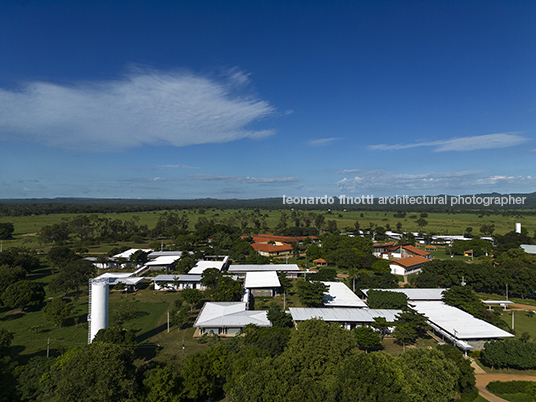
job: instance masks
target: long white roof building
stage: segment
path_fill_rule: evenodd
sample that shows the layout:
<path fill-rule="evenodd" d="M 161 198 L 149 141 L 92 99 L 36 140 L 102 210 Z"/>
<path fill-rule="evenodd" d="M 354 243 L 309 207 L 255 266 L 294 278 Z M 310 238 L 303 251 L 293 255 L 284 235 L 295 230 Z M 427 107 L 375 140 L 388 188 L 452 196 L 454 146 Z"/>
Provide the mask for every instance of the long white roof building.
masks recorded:
<path fill-rule="evenodd" d="M 325 297 L 323 302 L 326 307 L 344 307 L 365 308 L 367 307 L 366 303 L 362 300 L 350 289 L 342 282 L 321 282 L 328 287 L 328 291 L 324 293 Z"/>

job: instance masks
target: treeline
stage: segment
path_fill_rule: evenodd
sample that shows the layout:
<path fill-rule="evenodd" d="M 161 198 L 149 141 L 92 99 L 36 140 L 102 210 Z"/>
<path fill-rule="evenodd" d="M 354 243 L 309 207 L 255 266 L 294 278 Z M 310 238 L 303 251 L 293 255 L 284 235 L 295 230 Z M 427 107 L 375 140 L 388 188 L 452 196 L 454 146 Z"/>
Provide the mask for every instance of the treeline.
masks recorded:
<path fill-rule="evenodd" d="M 178 354 L 158 362 L 152 361 L 136 366 L 134 362 L 137 356 L 126 335 L 117 331 L 109 336 L 104 336 L 87 346 L 75 348 L 56 358 L 34 358 L 26 366 L 16 367 L 7 358 L 1 361 L 2 396 L 4 401 L 109 401 L 168 402 L 220 400 L 225 398 L 230 401 L 352 401 L 356 400 L 406 402 L 453 401 L 462 394 L 465 401 L 476 398 L 474 371 L 459 350 L 449 344 L 433 349 L 410 350 L 396 357 L 382 352 L 364 353 L 357 348 L 355 333 L 319 320 L 312 320 L 300 323 L 297 330 L 277 327 L 261 329 L 252 325 L 245 328 L 244 335 L 227 340 L 212 338 L 208 350 L 182 357 Z"/>
<path fill-rule="evenodd" d="M 457 260 L 435 260 L 425 263 L 420 274 L 409 278 L 414 286 L 421 288 L 448 288 L 461 284 L 463 279 L 466 285 L 470 286 L 477 292 L 501 294 L 505 294 L 507 284 L 509 296 L 524 298 L 536 296 L 536 257 L 519 250 L 510 250 L 496 256 L 495 258 L 479 262 L 469 263 Z"/>
<path fill-rule="evenodd" d="M 531 342 L 524 342 L 520 340 L 513 340 L 507 339 L 502 341 L 496 341 L 496 340 L 486 343 L 484 348 L 481 353 L 481 359 L 482 363 L 488 366 L 496 368 L 510 368 L 522 370 L 529 370 L 536 369 L 536 344 Z"/>
<path fill-rule="evenodd" d="M 340 204 L 338 197 L 333 197 L 333 204 L 317 204 L 283 205 L 281 197 L 266 198 L 245 200 L 229 199 L 216 199 L 170 200 L 106 199 L 61 198 L 53 199 L 8 199 L 0 200 L 0 216 L 23 216 L 43 214 L 74 213 L 80 214 L 93 213 L 113 213 L 205 208 L 238 209 L 253 209 L 257 208 L 287 210 L 299 209 L 303 211 L 323 210 L 344 211 L 401 211 L 401 205 L 380 204 L 377 198 L 373 204 Z M 507 208 L 494 205 L 484 208 L 474 204 L 450 206 L 450 197 L 446 205 L 417 205 L 405 204 L 403 210 L 417 212 L 465 213 L 469 212 L 484 216 L 493 213 L 500 213 L 508 215 L 536 215 L 536 193 L 528 194 L 512 194 L 513 197 L 525 197 L 525 203 L 508 205 Z M 479 194 L 478 197 L 500 197 L 500 194 Z"/>

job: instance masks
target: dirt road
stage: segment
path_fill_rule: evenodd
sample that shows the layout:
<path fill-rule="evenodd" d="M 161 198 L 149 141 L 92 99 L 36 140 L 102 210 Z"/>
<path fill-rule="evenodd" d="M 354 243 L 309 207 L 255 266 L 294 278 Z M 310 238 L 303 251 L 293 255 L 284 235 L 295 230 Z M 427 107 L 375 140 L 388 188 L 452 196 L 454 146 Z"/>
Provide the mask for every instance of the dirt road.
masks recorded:
<path fill-rule="evenodd" d="M 493 374 L 488 373 L 484 374 L 475 374 L 476 380 L 476 385 L 479 390 L 481 396 L 489 401 L 498 402 L 509 402 L 504 399 L 498 397 L 486 390 L 486 386 L 489 382 L 496 381 L 536 381 L 536 376 L 523 375 L 515 374 L 507 374 L 501 373 Z"/>

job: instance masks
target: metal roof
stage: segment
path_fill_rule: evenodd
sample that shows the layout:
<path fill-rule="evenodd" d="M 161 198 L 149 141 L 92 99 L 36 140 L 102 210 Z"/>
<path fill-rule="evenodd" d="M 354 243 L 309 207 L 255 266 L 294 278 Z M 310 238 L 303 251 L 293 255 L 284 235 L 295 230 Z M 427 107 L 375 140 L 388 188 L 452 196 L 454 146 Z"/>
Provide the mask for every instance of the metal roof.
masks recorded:
<path fill-rule="evenodd" d="M 532 254 L 536 254 L 536 245 L 521 244 L 520 247 L 527 253 Z"/>
<path fill-rule="evenodd" d="M 181 257 L 183 252 L 181 251 L 152 251 L 148 256 L 149 259 L 153 259 L 164 256 L 174 256 Z"/>
<path fill-rule="evenodd" d="M 176 261 L 180 259 L 180 256 L 175 255 L 168 256 L 170 255 L 166 256 L 160 256 L 152 260 L 149 261 L 144 265 L 149 266 L 155 266 L 170 265 L 174 263 Z"/>
<path fill-rule="evenodd" d="M 338 308 L 289 308 L 291 314 L 294 321 L 302 321 L 316 318 L 324 321 L 333 322 L 349 323 L 353 322 L 358 323 L 373 323 L 375 317 L 384 317 L 387 322 L 394 322 L 397 314 L 401 313 L 401 310 L 374 309 Z"/>
<path fill-rule="evenodd" d="M 470 314 L 463 311 L 457 308 L 447 305 L 442 302 L 432 301 L 426 302 L 422 301 L 413 303 L 415 310 L 425 315 L 429 321 L 436 325 L 458 339 L 490 339 L 510 337 L 515 336 L 485 321 L 476 318 Z"/>
<path fill-rule="evenodd" d="M 113 258 L 124 258 L 129 259 L 131 255 L 140 250 L 145 252 L 148 253 L 152 252 L 154 250 L 150 249 L 130 249 L 115 255 L 114 254 Z"/>
<path fill-rule="evenodd" d="M 387 291 L 403 293 L 407 296 L 410 301 L 442 301 L 442 293 L 448 289 L 441 288 L 439 289 L 434 288 L 397 288 L 393 289 L 366 289 L 362 290 L 362 291 L 366 296 L 369 290 Z"/>
<path fill-rule="evenodd" d="M 233 264 L 229 268 L 228 272 L 233 273 L 239 273 L 261 271 L 284 271 L 299 272 L 301 271 L 297 264 L 276 264 L 254 265 L 240 265 Z"/>
<path fill-rule="evenodd" d="M 324 293 L 325 297 L 323 302 L 325 306 L 332 307 L 356 307 L 360 308 L 367 307 L 366 303 L 360 299 L 357 295 L 342 282 L 321 282 L 328 287 L 328 292 Z"/>
<path fill-rule="evenodd" d="M 249 324 L 253 324 L 264 327 L 270 327 L 271 323 L 267 318 L 267 311 L 250 310 L 246 310 L 246 303 L 242 302 L 206 302 L 198 316 L 193 326 L 198 327 L 243 327 Z"/>
<path fill-rule="evenodd" d="M 225 263 L 224 261 L 207 261 L 201 260 L 203 261 L 198 261 L 194 266 L 189 272 L 189 274 L 201 274 L 207 269 L 213 268 L 217 269 L 221 271 L 222 268 Z"/>
<path fill-rule="evenodd" d="M 263 271 L 259 272 L 247 272 L 245 277 L 244 288 L 248 289 L 253 288 L 277 288 L 281 287 L 279 279 L 275 271 L 268 271 L 266 272 Z"/>
<path fill-rule="evenodd" d="M 151 279 L 151 281 L 170 282 L 172 282 L 176 280 L 180 282 L 200 282 L 201 280 L 201 275 L 191 275 L 188 274 L 184 275 L 159 275 Z"/>

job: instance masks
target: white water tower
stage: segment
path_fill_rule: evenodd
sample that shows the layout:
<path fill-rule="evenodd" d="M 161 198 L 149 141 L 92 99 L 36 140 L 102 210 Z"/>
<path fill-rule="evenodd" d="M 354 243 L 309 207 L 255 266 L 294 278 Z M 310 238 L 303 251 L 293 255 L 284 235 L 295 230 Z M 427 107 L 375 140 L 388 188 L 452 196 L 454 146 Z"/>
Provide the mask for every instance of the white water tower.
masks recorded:
<path fill-rule="evenodd" d="M 515 226 L 515 232 L 520 234 L 521 232 L 521 223 L 516 223 Z"/>
<path fill-rule="evenodd" d="M 90 344 L 100 329 L 108 328 L 108 315 L 109 293 L 109 285 L 108 278 L 103 278 L 101 279 L 90 279 L 89 284 L 90 291 L 89 296 L 88 337 L 88 342 Z"/>

